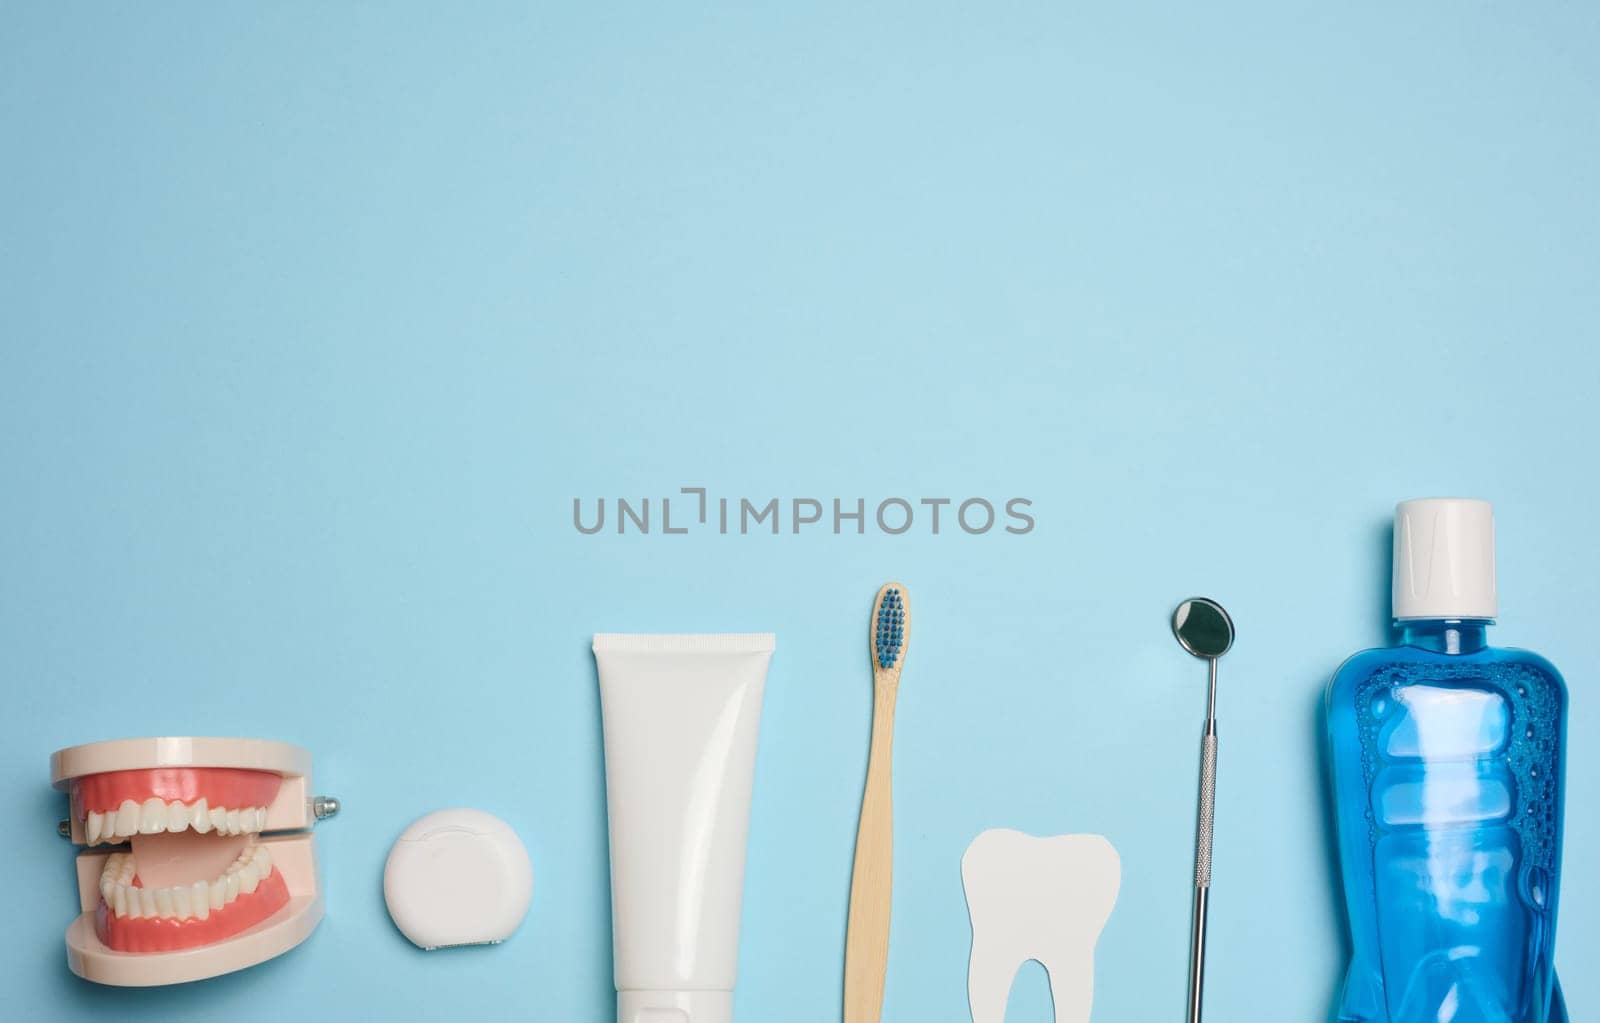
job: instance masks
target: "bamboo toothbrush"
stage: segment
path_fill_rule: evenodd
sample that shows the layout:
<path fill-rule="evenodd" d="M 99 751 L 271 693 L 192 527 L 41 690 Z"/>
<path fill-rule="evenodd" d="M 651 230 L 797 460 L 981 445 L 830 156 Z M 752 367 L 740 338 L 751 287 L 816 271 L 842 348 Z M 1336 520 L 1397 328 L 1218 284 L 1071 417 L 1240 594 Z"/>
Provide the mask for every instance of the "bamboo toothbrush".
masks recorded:
<path fill-rule="evenodd" d="M 846 946 L 843 1023 L 879 1023 L 884 993 L 889 941 L 893 859 L 892 768 L 893 725 L 897 693 L 910 628 L 904 588 L 888 582 L 877 593 L 869 631 L 873 661 L 874 703 L 870 751 L 854 860 Z"/>

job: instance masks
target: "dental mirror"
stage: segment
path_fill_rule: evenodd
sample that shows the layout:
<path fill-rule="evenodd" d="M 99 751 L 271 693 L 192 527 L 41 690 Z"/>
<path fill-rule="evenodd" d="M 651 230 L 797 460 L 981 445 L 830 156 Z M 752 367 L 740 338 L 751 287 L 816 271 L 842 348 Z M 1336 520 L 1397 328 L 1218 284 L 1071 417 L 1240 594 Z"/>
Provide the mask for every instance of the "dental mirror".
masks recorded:
<path fill-rule="evenodd" d="M 1198 657 L 1209 659 L 1218 658 L 1230 650 L 1234 637 L 1234 626 L 1227 612 L 1216 602 L 1207 598 L 1192 598 L 1181 603 L 1174 612 L 1172 624 L 1174 634 L 1185 650 Z"/>
<path fill-rule="evenodd" d="M 1203 738 L 1195 861 L 1195 892 L 1192 923 L 1191 965 L 1188 1023 L 1201 1023 L 1208 910 L 1213 838 L 1217 751 L 1216 707 L 1218 659 L 1231 648 L 1234 637 L 1233 621 L 1221 605 L 1207 598 L 1196 597 L 1180 602 L 1173 615 L 1172 629 L 1180 645 L 1191 654 L 1209 661 L 1209 698 Z"/>

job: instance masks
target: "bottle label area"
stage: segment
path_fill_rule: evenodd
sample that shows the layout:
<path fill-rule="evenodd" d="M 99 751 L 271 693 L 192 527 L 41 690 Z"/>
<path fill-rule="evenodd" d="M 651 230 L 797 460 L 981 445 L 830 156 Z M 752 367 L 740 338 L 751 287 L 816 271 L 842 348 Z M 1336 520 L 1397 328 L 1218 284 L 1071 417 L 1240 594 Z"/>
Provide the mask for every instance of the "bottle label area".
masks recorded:
<path fill-rule="evenodd" d="M 1561 690 L 1559 684 L 1528 664 L 1436 665 L 1411 663 L 1386 666 L 1359 687 L 1356 699 L 1376 914 L 1389 1014 L 1393 1020 L 1451 1020 L 1460 1023 L 1521 1023 L 1538 986 L 1552 928 L 1559 842 Z"/>

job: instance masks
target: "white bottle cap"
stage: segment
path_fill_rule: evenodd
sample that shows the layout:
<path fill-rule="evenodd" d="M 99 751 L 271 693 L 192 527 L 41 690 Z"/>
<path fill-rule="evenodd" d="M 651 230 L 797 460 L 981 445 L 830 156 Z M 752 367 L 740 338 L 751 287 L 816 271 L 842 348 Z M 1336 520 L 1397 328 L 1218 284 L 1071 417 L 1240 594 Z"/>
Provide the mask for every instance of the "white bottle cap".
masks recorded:
<path fill-rule="evenodd" d="M 1393 572 L 1393 617 L 1398 620 L 1435 619 L 1495 619 L 1497 611 L 1494 523 L 1492 506 L 1488 501 L 1453 498 L 1408 500 L 1397 505 L 1395 516 Z"/>
<path fill-rule="evenodd" d="M 714 990 L 625 990 L 618 992 L 618 1023 L 733 1023 L 733 991 Z"/>

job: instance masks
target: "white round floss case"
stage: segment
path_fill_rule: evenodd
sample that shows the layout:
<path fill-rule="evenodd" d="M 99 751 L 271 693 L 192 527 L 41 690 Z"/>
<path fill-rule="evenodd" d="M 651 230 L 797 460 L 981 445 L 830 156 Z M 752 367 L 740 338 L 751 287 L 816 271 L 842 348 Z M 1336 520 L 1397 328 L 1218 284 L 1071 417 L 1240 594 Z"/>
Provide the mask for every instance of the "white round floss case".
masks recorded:
<path fill-rule="evenodd" d="M 394 843 L 384 870 L 384 897 L 395 926 L 413 943 L 426 950 L 455 946 L 499 943 L 513 934 L 529 910 L 533 887 L 531 861 L 520 839 L 506 822 L 484 811 L 455 807 L 430 813 L 412 823 Z"/>

